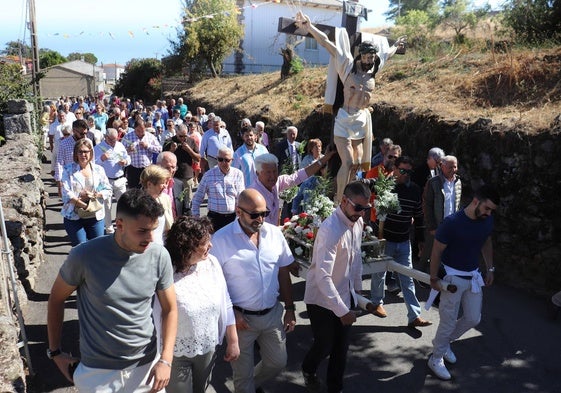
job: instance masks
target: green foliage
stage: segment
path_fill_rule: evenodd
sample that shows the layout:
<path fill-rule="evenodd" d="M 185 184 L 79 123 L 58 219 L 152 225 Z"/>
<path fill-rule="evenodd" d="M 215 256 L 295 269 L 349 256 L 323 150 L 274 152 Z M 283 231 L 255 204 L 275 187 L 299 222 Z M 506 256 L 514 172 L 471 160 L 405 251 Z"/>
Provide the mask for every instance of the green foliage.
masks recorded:
<path fill-rule="evenodd" d="M 83 57 L 85 62 L 96 65 L 95 64 L 97 63 L 98 59 L 93 53 L 85 53 L 71 52 L 67 57 L 68 61 L 79 60 L 83 59 L 81 58 Z"/>
<path fill-rule="evenodd" d="M 43 69 L 59 64 L 63 63 L 68 60 L 58 52 L 53 50 L 45 49 L 41 49 L 39 52 L 39 58 L 40 68 Z"/>
<path fill-rule="evenodd" d="M 418 10 L 411 10 L 404 15 L 396 19 L 396 28 L 399 35 L 407 35 L 408 45 L 415 48 L 424 48 L 429 40 L 430 33 L 434 30 L 436 19 L 430 15 L 426 11 Z"/>
<path fill-rule="evenodd" d="M 161 96 L 161 90 L 162 64 L 159 60 L 152 58 L 144 59 L 132 59 L 125 65 L 125 70 L 117 82 L 114 91 L 118 96 L 124 96 L 132 98 L 141 98 L 149 102 L 153 102 L 156 99 Z"/>
<path fill-rule="evenodd" d="M 385 15 L 387 16 L 387 20 L 395 20 L 397 24 L 397 19 L 400 17 L 406 16 L 408 13 L 414 10 L 423 11 L 433 19 L 438 13 L 438 0 L 389 0 L 390 6 L 388 11 Z"/>
<path fill-rule="evenodd" d="M 172 44 L 172 55 L 179 56 L 181 66 L 188 66 L 191 71 L 196 74 L 203 74 L 208 71 L 216 78 L 221 72 L 223 60 L 238 46 L 243 35 L 243 26 L 238 22 L 235 2 L 228 0 L 185 0 L 184 30 L 178 33 L 178 41 Z M 212 14 L 211 18 L 198 18 Z M 174 64 L 179 65 L 176 60 Z"/>
<path fill-rule="evenodd" d="M 290 73 L 293 74 L 297 74 L 303 71 L 304 67 L 302 60 L 299 56 L 295 55 L 291 61 L 290 66 Z"/>
<path fill-rule="evenodd" d="M 6 43 L 6 48 L 0 52 L 0 54 L 5 55 L 20 56 L 20 51 L 23 58 L 32 58 L 32 51 L 31 47 L 22 41 L 18 40 L 16 41 L 10 41 Z"/>
<path fill-rule="evenodd" d="M 513 31 L 517 41 L 526 44 L 538 44 L 550 41 L 561 42 L 561 1 L 557 0 L 512 0 L 506 7 L 504 12 L 503 23 Z"/>
<path fill-rule="evenodd" d="M 441 23 L 445 26 L 452 28 L 455 33 L 455 42 L 461 44 L 465 42 L 465 36 L 464 31 L 475 28 L 479 19 L 481 19 L 485 12 L 471 10 L 471 1 L 467 0 L 448 0 L 444 2 L 444 6 L 442 12 Z"/>
<path fill-rule="evenodd" d="M 5 107 L 6 102 L 11 99 L 29 98 L 29 82 L 23 77 L 20 64 L 0 63 L 0 112 L 2 112 Z"/>

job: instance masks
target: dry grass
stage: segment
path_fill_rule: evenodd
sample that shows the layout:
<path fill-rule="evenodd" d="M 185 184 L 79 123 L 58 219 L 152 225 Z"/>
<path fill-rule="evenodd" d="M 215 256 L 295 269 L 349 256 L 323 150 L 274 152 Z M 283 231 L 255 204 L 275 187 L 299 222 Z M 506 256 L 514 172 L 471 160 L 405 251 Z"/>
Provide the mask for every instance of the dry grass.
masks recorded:
<path fill-rule="evenodd" d="M 424 53 L 409 50 L 405 56 L 394 56 L 378 76 L 374 101 L 383 101 L 396 106 L 423 112 L 431 112 L 445 119 L 472 122 L 480 118 L 487 118 L 498 124 L 521 131 L 536 132 L 547 130 L 555 117 L 561 113 L 561 48 L 529 50 L 525 49 L 513 49 L 505 53 L 494 53 L 478 48 L 448 46 L 444 48 L 434 49 L 434 53 Z M 234 111 L 239 117 L 261 115 L 274 124 L 288 118 L 297 124 L 322 104 L 325 85 L 326 68 L 307 68 L 301 73 L 285 80 L 279 80 L 280 73 L 231 77 L 207 80 L 191 88 L 187 93 L 194 101 L 214 103 L 212 110 L 217 112 Z"/>

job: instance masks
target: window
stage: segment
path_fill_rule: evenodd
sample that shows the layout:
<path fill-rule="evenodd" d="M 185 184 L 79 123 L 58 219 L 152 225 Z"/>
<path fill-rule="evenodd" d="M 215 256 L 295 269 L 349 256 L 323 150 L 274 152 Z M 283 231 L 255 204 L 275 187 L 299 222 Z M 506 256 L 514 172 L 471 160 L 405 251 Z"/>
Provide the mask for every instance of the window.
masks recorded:
<path fill-rule="evenodd" d="M 305 49 L 308 50 L 318 50 L 317 43 L 317 41 L 313 38 L 309 37 L 305 37 Z"/>

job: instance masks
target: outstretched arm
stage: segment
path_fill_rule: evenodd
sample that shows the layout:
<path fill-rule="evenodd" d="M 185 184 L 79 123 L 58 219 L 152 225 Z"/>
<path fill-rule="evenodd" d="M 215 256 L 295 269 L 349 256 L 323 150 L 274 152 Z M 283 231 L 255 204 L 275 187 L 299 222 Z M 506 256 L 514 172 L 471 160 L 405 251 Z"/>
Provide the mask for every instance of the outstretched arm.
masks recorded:
<path fill-rule="evenodd" d="M 299 11 L 296 17 L 296 26 L 301 29 L 312 35 L 317 41 L 321 45 L 329 52 L 331 56 L 337 56 L 337 49 L 334 43 L 329 40 L 326 34 L 321 31 L 316 27 L 312 24 L 310 18 L 306 15 Z"/>

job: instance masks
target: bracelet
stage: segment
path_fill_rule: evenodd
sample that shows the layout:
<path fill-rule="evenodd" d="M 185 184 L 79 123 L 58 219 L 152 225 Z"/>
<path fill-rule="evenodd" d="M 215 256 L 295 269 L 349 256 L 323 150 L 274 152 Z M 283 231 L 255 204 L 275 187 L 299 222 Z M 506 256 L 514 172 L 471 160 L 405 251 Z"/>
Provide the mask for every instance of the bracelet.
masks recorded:
<path fill-rule="evenodd" d="M 285 307 L 284 307 L 286 311 L 295 311 L 295 305 L 293 304 L 289 305 L 285 305 Z"/>
<path fill-rule="evenodd" d="M 158 363 L 161 363 L 171 368 L 172 366 L 173 365 L 169 362 L 165 360 L 160 358 L 158 361 Z"/>

